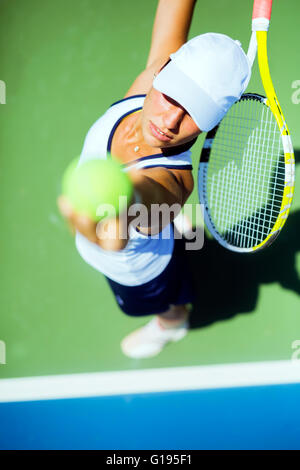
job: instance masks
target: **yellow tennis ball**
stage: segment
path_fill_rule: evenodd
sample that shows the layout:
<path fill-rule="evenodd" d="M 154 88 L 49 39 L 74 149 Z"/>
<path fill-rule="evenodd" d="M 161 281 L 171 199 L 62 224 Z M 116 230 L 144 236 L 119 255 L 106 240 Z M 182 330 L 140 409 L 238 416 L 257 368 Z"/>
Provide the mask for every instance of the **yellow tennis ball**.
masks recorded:
<path fill-rule="evenodd" d="M 106 217 L 111 217 L 116 216 L 125 209 L 130 202 L 133 194 L 133 185 L 127 174 L 122 171 L 122 165 L 117 161 L 110 158 L 106 160 L 96 159 L 89 160 L 78 166 L 79 159 L 77 158 L 70 163 L 64 174 L 62 184 L 62 191 L 72 205 L 76 212 L 86 215 L 96 222 Z"/>

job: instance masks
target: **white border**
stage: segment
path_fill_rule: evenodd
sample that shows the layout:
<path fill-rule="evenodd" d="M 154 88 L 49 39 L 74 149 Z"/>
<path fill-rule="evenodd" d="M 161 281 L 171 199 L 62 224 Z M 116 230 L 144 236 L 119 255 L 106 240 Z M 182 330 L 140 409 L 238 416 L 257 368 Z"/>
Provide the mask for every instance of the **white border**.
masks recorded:
<path fill-rule="evenodd" d="M 11 402 L 69 398 L 122 395 L 155 392 L 168 392 L 252 386 L 300 383 L 300 360 L 283 360 L 277 361 L 242 363 L 219 365 L 195 366 L 172 368 L 160 368 L 156 369 L 74 374 L 4 379 L 0 379 L 0 402 Z"/>

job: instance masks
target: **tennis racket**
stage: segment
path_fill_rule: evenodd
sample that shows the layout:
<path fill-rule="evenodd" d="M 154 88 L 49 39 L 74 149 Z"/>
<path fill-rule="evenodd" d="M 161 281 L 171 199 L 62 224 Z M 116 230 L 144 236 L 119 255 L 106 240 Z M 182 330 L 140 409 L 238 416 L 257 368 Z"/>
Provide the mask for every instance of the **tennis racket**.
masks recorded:
<path fill-rule="evenodd" d="M 272 8 L 272 0 L 254 0 L 251 37 L 247 55 L 252 66 L 257 53 L 260 73 L 266 97 L 253 93 L 244 94 L 231 108 L 219 124 L 207 134 L 202 151 L 198 171 L 198 189 L 199 199 L 204 208 L 204 220 L 209 231 L 222 246 L 237 252 L 254 252 L 270 245 L 279 234 L 288 216 L 294 192 L 294 156 L 290 134 L 271 80 L 267 54 L 267 34 Z"/>

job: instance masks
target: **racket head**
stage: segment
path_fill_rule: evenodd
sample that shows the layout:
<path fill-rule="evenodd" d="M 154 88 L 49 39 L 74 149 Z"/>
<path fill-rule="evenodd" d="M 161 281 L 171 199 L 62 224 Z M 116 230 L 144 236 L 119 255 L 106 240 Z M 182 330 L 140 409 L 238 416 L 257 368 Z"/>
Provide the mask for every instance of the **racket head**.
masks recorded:
<path fill-rule="evenodd" d="M 242 253 L 249 253 L 257 251 L 268 246 L 276 239 L 288 216 L 294 190 L 294 157 L 291 140 L 285 129 L 280 129 L 266 97 L 253 93 L 246 93 L 236 102 L 219 124 L 207 134 L 201 153 L 198 171 L 198 192 L 200 203 L 203 204 L 205 224 L 211 233 L 221 245 L 230 250 Z"/>

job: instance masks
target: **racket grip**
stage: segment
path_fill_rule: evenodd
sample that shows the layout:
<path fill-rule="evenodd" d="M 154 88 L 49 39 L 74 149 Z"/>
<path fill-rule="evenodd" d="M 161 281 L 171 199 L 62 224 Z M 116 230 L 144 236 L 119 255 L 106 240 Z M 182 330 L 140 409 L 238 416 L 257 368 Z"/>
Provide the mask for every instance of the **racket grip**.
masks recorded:
<path fill-rule="evenodd" d="M 254 2 L 252 20 L 259 18 L 263 18 L 269 20 L 270 22 L 272 7 L 272 1 L 274 0 L 254 0 Z"/>

